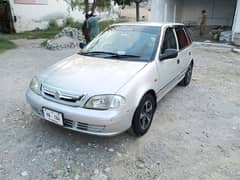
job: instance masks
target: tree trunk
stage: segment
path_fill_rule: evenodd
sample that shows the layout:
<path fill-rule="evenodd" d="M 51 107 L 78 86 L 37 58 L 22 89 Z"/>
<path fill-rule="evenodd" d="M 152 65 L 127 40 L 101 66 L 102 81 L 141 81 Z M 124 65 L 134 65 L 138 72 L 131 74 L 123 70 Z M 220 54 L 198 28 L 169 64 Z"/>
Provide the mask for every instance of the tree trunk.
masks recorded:
<path fill-rule="evenodd" d="M 140 18 L 140 9 L 139 4 L 141 3 L 137 2 L 136 3 L 136 21 L 138 22 Z"/>
<path fill-rule="evenodd" d="M 89 4 L 88 0 L 84 0 L 85 10 L 85 14 L 87 14 L 89 10 Z"/>

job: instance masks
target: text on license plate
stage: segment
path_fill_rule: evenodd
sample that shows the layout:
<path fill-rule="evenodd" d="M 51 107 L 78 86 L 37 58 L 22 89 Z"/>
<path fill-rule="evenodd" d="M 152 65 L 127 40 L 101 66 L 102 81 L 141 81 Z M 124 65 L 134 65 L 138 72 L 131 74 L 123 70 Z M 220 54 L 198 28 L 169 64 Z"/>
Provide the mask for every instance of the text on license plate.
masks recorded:
<path fill-rule="evenodd" d="M 49 121 L 62 126 L 63 124 L 63 118 L 62 113 L 57 112 L 46 108 L 43 108 L 43 110 L 44 118 Z"/>

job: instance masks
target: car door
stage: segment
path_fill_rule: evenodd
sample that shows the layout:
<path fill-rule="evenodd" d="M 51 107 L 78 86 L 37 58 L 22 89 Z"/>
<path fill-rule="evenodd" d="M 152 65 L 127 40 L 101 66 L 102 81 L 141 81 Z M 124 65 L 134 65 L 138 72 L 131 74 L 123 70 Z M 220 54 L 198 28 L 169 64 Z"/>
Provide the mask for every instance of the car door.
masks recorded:
<path fill-rule="evenodd" d="M 177 71 L 179 73 L 183 72 L 184 71 L 187 69 L 191 61 L 192 57 L 191 47 L 190 47 L 192 42 L 185 29 L 184 26 L 177 26 L 175 27 L 176 35 L 178 40 L 179 54 L 179 65 Z"/>
<path fill-rule="evenodd" d="M 168 86 L 173 82 L 177 75 L 176 70 L 177 70 L 178 62 L 178 58 L 170 58 L 162 60 L 160 60 L 161 59 L 159 56 L 159 59 L 157 62 L 157 65 L 159 73 L 159 92 L 160 92 L 165 89 L 168 89 Z M 175 33 L 173 28 L 167 28 L 164 35 L 164 38 L 161 45 L 160 56 L 165 52 L 166 49 L 173 49 L 177 50 L 177 43 Z"/>

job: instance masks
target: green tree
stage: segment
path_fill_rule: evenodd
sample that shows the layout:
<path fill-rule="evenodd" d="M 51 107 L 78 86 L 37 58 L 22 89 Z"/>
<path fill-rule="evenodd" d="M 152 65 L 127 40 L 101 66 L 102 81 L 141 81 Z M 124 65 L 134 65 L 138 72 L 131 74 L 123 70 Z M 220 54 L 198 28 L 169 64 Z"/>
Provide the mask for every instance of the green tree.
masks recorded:
<path fill-rule="evenodd" d="M 136 5 L 136 21 L 139 21 L 140 15 L 140 3 L 144 1 L 142 0 L 113 0 L 120 5 L 124 6 L 123 7 L 123 9 L 126 5 L 130 5 L 131 3 L 135 3 Z"/>
<path fill-rule="evenodd" d="M 93 0 L 93 3 L 90 3 L 89 0 L 64 0 L 69 6 L 72 10 L 77 9 L 84 9 L 85 13 L 87 13 L 90 9 L 92 12 L 96 12 L 95 11 L 97 7 L 102 9 L 110 7 L 111 0 Z"/>
<path fill-rule="evenodd" d="M 89 0 L 64 0 L 70 7 L 72 10 L 76 8 L 80 9 L 84 8 L 85 13 L 86 13 L 90 10 L 94 13 L 97 7 L 102 9 L 107 8 L 109 8 L 111 3 L 111 0 L 93 0 L 93 3 L 89 3 Z M 140 14 L 139 9 L 140 9 L 139 7 L 140 3 L 144 0 L 112 0 L 119 5 L 120 5 L 124 8 L 126 5 L 130 5 L 132 2 L 136 3 L 136 21 L 139 21 Z"/>

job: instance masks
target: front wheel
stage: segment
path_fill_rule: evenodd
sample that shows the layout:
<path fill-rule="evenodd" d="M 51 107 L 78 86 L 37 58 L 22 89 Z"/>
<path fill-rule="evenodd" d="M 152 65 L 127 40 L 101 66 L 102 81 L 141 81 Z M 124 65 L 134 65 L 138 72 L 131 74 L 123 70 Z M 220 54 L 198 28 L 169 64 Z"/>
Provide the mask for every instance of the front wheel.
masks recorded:
<path fill-rule="evenodd" d="M 144 135 L 149 129 L 151 125 L 153 117 L 156 107 L 156 102 L 151 94 L 146 94 L 142 99 L 140 103 L 135 112 L 133 119 L 131 130 L 133 133 L 135 135 L 139 137 Z"/>

